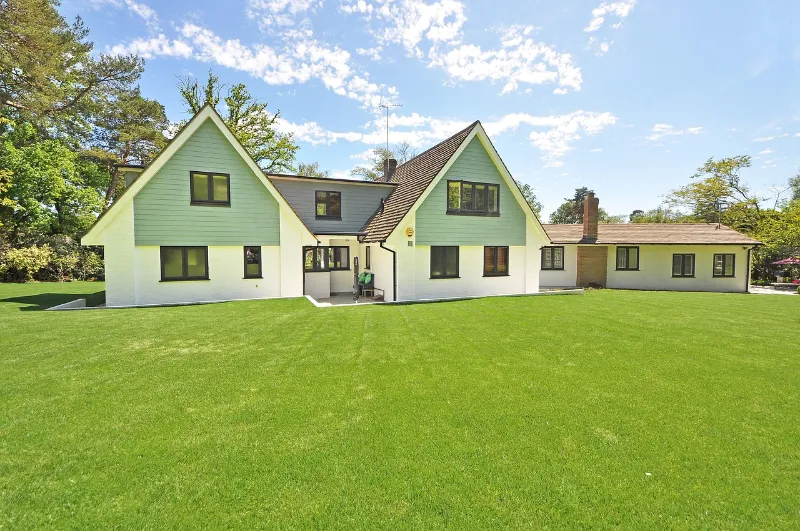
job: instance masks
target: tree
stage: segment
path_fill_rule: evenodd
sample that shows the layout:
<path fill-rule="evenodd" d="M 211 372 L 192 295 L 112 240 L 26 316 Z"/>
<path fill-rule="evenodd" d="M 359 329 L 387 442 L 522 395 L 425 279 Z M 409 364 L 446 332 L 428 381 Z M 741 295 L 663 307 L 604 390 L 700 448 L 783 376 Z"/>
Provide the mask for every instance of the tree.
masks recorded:
<path fill-rule="evenodd" d="M 587 195 L 594 192 L 586 187 L 576 188 L 573 198 L 565 198 L 565 202 L 556 209 L 550 216 L 549 222 L 553 224 L 583 224 L 584 202 Z M 603 223 L 621 223 L 625 221 L 625 216 L 610 216 L 604 209 L 598 208 L 598 222 Z"/>
<path fill-rule="evenodd" d="M 327 170 L 321 170 L 318 161 L 313 163 L 298 163 L 297 174 L 299 175 L 311 177 L 329 178 L 331 173 Z"/>
<path fill-rule="evenodd" d="M 789 178 L 789 185 L 791 189 L 792 193 L 791 200 L 800 200 L 800 171 L 794 176 Z"/>
<path fill-rule="evenodd" d="M 116 92 L 127 87 L 138 79 L 143 69 L 143 62 L 135 56 L 92 55 L 93 44 L 86 40 L 89 31 L 78 17 L 71 26 L 57 13 L 57 0 L 5 0 L 0 3 L 0 104 L 17 123 L 27 122 L 33 124 L 41 134 L 49 136 L 67 135 L 85 137 L 90 129 L 90 117 L 111 100 Z"/>
<path fill-rule="evenodd" d="M 523 196 L 537 217 L 540 215 L 542 208 L 542 204 L 538 201 L 533 188 L 529 184 L 520 182 L 515 180 Z"/>
<path fill-rule="evenodd" d="M 164 131 L 170 126 L 163 105 L 156 101 L 142 97 L 139 86 L 120 94 L 114 103 L 103 110 L 95 122 L 91 149 L 84 151 L 83 156 L 105 167 L 111 177 L 110 182 L 105 194 L 106 208 L 124 189 L 124 182 L 115 166 L 119 164 L 146 164 L 159 152 L 163 149 L 167 142 Z"/>
<path fill-rule="evenodd" d="M 259 101 L 250 94 L 246 86 L 242 83 L 231 86 L 223 100 L 226 112 L 221 114 L 223 120 L 236 138 L 245 148 L 254 160 L 264 171 L 276 173 L 283 171 L 291 171 L 296 152 L 300 148 L 294 143 L 293 134 L 283 134 L 277 131 L 275 125 L 280 116 L 280 111 L 273 113 L 269 112 L 267 103 Z M 195 114 L 207 103 L 217 108 L 224 85 L 220 84 L 219 78 L 209 71 L 208 79 L 201 93 L 198 82 L 195 78 L 188 76 L 180 79 L 178 85 L 180 94 L 190 113 Z"/>
<path fill-rule="evenodd" d="M 691 178 L 693 182 L 671 192 L 667 199 L 667 204 L 688 209 L 690 214 L 694 219 L 711 223 L 719 220 L 723 210 L 734 206 L 748 211 L 751 216 L 758 217 L 759 209 L 758 199 L 741 180 L 741 170 L 751 167 L 751 158 L 745 155 L 720 159 L 716 161 L 712 158 L 708 159 Z"/>
<path fill-rule="evenodd" d="M 351 172 L 351 176 L 359 177 L 363 180 L 370 181 L 375 181 L 383 179 L 384 173 L 384 161 L 392 158 L 398 161 L 398 165 L 403 164 L 419 154 L 406 142 L 402 142 L 390 150 L 380 147 L 373 148 L 369 164 L 355 167 Z"/>
<path fill-rule="evenodd" d="M 657 208 L 645 211 L 641 210 L 634 210 L 629 217 L 631 223 L 679 223 L 684 219 L 684 215 L 679 212 L 672 210 L 667 207 L 657 207 Z"/>

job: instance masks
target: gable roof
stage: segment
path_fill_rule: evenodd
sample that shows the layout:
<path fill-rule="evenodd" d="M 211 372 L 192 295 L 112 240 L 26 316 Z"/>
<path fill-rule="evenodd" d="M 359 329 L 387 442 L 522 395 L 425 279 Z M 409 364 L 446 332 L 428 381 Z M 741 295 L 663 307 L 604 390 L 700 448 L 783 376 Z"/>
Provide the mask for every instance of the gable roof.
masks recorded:
<path fill-rule="evenodd" d="M 709 245 L 720 244 L 743 245 L 758 245 L 762 243 L 723 225 L 700 223 L 685 224 L 677 223 L 657 224 L 639 223 L 629 224 L 598 224 L 598 239 L 594 244 L 606 245 L 623 244 L 682 244 L 689 245 L 702 244 Z M 580 244 L 583 236 L 583 224 L 550 224 L 543 226 L 554 244 Z"/>
<path fill-rule="evenodd" d="M 467 138 L 480 121 L 475 121 L 467 127 L 417 156 L 397 167 L 389 182 L 397 183 L 397 187 L 387 199 L 384 205 L 383 212 L 377 211 L 367 222 L 361 230 L 368 234 L 362 241 L 369 242 L 384 242 Z"/>
<path fill-rule="evenodd" d="M 206 104 L 184 125 L 161 152 L 150 162 L 133 182 L 127 187 L 116 201 L 105 211 L 98 218 L 81 239 L 82 245 L 103 245 L 98 238 L 105 228 L 122 209 L 122 205 L 130 203 L 136 195 L 206 120 L 211 120 L 240 155 L 256 176 L 274 197 L 280 205 L 285 206 L 293 213 L 297 220 L 308 233 L 313 237 L 314 235 L 242 145 L 235 137 L 212 105 Z"/>

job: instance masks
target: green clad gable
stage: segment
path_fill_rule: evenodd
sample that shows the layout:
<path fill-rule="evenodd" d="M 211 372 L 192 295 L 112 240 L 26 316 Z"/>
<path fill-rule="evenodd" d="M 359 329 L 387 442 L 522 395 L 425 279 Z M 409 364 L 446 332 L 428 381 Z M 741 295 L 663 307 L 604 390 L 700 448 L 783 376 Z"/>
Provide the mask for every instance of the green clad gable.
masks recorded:
<path fill-rule="evenodd" d="M 202 246 L 253 245 L 275 246 L 280 244 L 279 204 L 211 119 L 207 119 L 134 197 L 135 245 L 198 245 Z M 230 174 L 230 206 L 190 206 L 190 171 L 217 172 Z"/>
<path fill-rule="evenodd" d="M 498 245 L 526 246 L 526 216 L 479 139 L 474 137 L 454 162 L 445 175 L 434 188 L 416 212 L 416 245 L 448 245 L 471 246 Z M 446 198 L 447 180 L 459 180 L 500 184 L 500 217 L 459 215 L 448 215 Z"/>

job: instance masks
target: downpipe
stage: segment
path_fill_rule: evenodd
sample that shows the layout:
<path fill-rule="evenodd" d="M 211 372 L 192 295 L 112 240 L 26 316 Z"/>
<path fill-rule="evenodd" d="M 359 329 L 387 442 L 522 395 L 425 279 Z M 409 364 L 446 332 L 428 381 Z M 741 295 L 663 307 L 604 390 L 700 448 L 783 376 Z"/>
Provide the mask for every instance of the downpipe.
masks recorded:
<path fill-rule="evenodd" d="M 384 246 L 385 241 L 381 241 L 379 247 L 393 254 L 393 302 L 397 301 L 397 257 L 396 252 Z"/>

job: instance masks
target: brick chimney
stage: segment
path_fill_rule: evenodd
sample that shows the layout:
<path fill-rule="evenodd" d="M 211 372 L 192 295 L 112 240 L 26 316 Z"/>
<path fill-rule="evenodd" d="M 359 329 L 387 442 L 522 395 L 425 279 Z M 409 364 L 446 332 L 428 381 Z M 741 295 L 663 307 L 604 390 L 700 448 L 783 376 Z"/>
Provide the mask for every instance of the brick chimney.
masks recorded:
<path fill-rule="evenodd" d="M 583 240 L 593 242 L 597 240 L 598 234 L 598 221 L 599 199 L 595 197 L 594 192 L 588 192 L 584 200 L 583 229 Z"/>
<path fill-rule="evenodd" d="M 384 180 L 388 182 L 391 178 L 395 171 L 397 167 L 397 160 L 393 158 L 384 159 Z"/>

